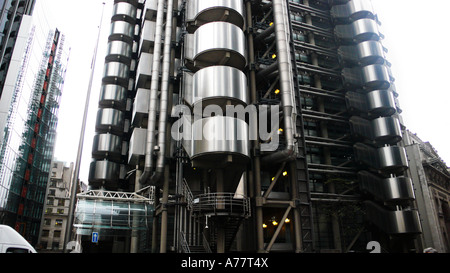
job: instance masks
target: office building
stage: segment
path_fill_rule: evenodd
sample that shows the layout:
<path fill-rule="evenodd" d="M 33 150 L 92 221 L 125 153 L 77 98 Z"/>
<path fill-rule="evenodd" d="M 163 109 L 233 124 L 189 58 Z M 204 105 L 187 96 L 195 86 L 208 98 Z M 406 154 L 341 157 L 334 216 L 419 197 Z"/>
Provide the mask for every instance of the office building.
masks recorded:
<path fill-rule="evenodd" d="M 62 253 L 64 246 L 64 239 L 66 230 L 68 213 L 70 202 L 71 184 L 73 172 L 73 162 L 66 166 L 65 162 L 53 161 L 50 174 L 50 179 L 48 185 L 48 189 L 44 209 L 43 224 L 41 224 L 41 230 L 38 244 L 40 253 L 46 252 L 55 253 Z"/>
<path fill-rule="evenodd" d="M 267 1 L 171 0 L 139 1 L 115 1 L 100 94 L 89 179 L 90 191 L 80 197 L 76 225 L 86 247 L 91 244 L 91 232 L 99 232 L 97 248 L 104 251 L 199 252 L 365 252 L 368 242 L 377 241 L 383 252 L 421 252 L 417 238 L 422 232 L 403 136 L 405 130 L 394 82 L 375 11 L 368 0 L 279 0 Z M 102 204 L 102 213 L 95 209 L 97 204 Z M 109 210 L 105 201 L 112 203 Z"/>
<path fill-rule="evenodd" d="M 421 221 L 423 229 L 423 234 L 421 237 L 421 243 L 424 248 L 433 248 L 440 253 L 448 253 L 450 249 L 450 174 L 448 166 L 440 157 L 437 150 L 428 142 L 425 142 L 416 135 L 407 130 L 406 134 L 407 152 L 411 167 L 409 167 L 415 190 L 419 212 L 421 216 Z"/>
<path fill-rule="evenodd" d="M 38 239 L 53 152 L 55 141 L 59 107 L 69 53 L 65 45 L 64 36 L 59 30 L 55 29 L 49 31 L 31 17 L 23 14 L 15 40 L 15 45 L 13 49 L 2 91 L 0 103 L 0 222 L 11 226 L 23 235 L 32 245 L 36 245 Z M 16 3 L 25 1 L 12 1 Z"/>
<path fill-rule="evenodd" d="M 0 18 L 0 90 L 3 90 L 13 51 L 17 38 L 23 15 L 32 15 L 35 2 L 34 0 L 23 0 L 19 1 L 11 0 L 1 1 L 0 6 L 1 11 Z"/>

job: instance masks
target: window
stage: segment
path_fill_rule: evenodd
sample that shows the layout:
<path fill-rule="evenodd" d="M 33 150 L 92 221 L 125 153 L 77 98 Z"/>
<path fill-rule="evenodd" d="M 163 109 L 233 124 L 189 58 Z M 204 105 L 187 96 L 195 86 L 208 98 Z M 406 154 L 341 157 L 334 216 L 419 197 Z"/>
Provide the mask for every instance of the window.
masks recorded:
<path fill-rule="evenodd" d="M 51 223 L 51 219 L 45 218 L 44 221 L 44 225 L 50 225 Z"/>
<path fill-rule="evenodd" d="M 65 204 L 65 200 L 63 199 L 58 199 L 58 206 L 64 206 Z"/>
<path fill-rule="evenodd" d="M 62 226 L 63 222 L 63 220 L 61 219 L 56 219 L 55 223 L 55 227 L 59 227 Z"/>
<path fill-rule="evenodd" d="M 56 238 L 60 238 L 61 236 L 61 231 L 59 230 L 55 230 L 54 232 L 54 236 L 52 237 Z"/>
<path fill-rule="evenodd" d="M 44 237 L 48 237 L 49 235 L 49 230 L 44 230 L 43 229 L 42 234 L 41 236 Z"/>
<path fill-rule="evenodd" d="M 7 249 L 6 252 L 7 253 L 28 253 L 29 251 L 28 249 L 20 248 L 11 247 Z"/>
<path fill-rule="evenodd" d="M 57 213 L 60 214 L 64 214 L 64 209 L 57 209 Z"/>

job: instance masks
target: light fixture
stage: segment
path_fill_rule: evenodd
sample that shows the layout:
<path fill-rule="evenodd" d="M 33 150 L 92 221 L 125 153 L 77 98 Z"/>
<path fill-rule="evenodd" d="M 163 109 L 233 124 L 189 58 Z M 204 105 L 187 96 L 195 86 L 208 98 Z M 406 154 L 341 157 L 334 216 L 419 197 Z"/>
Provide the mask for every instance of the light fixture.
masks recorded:
<path fill-rule="evenodd" d="M 281 128 L 280 127 L 278 131 L 280 132 L 283 132 L 283 129 Z"/>
<path fill-rule="evenodd" d="M 274 215 L 271 219 L 272 223 L 273 226 L 277 226 L 278 225 L 278 221 L 277 223 L 276 219 Z"/>
<path fill-rule="evenodd" d="M 290 219 L 288 218 L 286 218 L 285 221 L 285 223 L 290 223 Z"/>
<path fill-rule="evenodd" d="M 279 94 L 280 92 L 279 88 L 278 90 L 277 88 L 274 92 L 275 94 Z"/>
<path fill-rule="evenodd" d="M 278 56 L 275 54 L 274 54 L 272 55 L 272 59 L 274 59 Z"/>
<path fill-rule="evenodd" d="M 275 179 L 275 177 L 272 177 L 271 181 L 274 181 Z"/>
<path fill-rule="evenodd" d="M 287 171 L 284 171 L 283 174 L 283 176 L 287 176 L 288 172 L 287 174 Z"/>
<path fill-rule="evenodd" d="M 264 227 L 262 228 L 267 228 L 267 226 L 264 222 L 262 226 Z"/>

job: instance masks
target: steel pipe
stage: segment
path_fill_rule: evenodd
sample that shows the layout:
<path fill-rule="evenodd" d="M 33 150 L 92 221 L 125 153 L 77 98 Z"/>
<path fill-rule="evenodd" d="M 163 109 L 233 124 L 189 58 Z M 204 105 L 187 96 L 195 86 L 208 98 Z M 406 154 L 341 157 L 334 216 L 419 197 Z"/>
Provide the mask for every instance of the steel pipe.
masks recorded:
<path fill-rule="evenodd" d="M 282 161 L 290 161 L 295 159 L 297 154 L 294 140 L 295 128 L 295 124 L 293 116 L 295 115 L 295 103 L 293 99 L 293 94 L 294 90 L 292 72 L 290 59 L 290 53 L 288 37 L 288 28 L 285 20 L 287 11 L 285 0 L 272 0 L 274 20 L 276 41 L 278 57 L 278 67 L 280 80 L 281 98 L 281 103 L 283 114 L 284 128 L 286 140 L 286 148 L 282 150 L 261 158 L 263 163 L 271 163 L 271 164 Z"/>
<path fill-rule="evenodd" d="M 160 105 L 160 110 L 158 130 L 159 131 L 157 143 L 158 143 L 159 150 L 157 158 L 156 169 L 149 182 L 154 185 L 158 182 L 161 176 L 164 172 L 165 167 L 166 145 L 167 122 L 169 98 L 169 87 L 171 59 L 171 46 L 173 26 L 173 4 L 174 0 L 168 0 L 165 32 L 164 45 L 163 59 L 162 78 L 161 86 Z"/>
<path fill-rule="evenodd" d="M 155 143 L 156 112 L 157 100 L 158 93 L 160 65 L 162 33 L 163 26 L 164 10 L 164 4 L 165 0 L 158 0 L 158 6 L 156 20 L 156 24 L 155 41 L 153 61 L 152 68 L 152 75 L 156 75 L 152 79 L 151 83 L 150 94 L 150 102 L 148 120 L 147 134 L 144 171 L 141 176 L 139 182 L 143 185 L 147 184 L 153 169 L 153 155 Z"/>

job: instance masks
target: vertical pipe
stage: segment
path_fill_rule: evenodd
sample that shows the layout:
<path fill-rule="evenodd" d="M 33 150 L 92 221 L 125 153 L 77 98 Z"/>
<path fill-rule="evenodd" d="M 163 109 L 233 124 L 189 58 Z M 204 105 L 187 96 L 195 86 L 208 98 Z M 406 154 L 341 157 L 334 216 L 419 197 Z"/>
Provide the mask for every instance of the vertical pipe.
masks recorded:
<path fill-rule="evenodd" d="M 164 174 L 163 196 L 161 206 L 162 206 L 161 227 L 161 238 L 160 249 L 160 253 L 166 253 L 167 251 L 167 231 L 168 215 L 167 208 L 169 188 L 169 165 L 165 165 Z"/>
<path fill-rule="evenodd" d="M 144 185 L 147 184 L 148 181 L 153 168 L 153 155 L 155 143 L 155 137 L 156 117 L 159 81 L 160 63 L 161 53 L 162 35 L 164 12 L 164 6 L 165 0 L 158 0 L 158 4 L 156 21 L 156 25 L 153 60 L 152 67 L 152 77 L 150 91 L 150 101 L 148 117 L 147 138 L 146 142 L 145 159 L 145 164 L 144 171 L 140 179 L 140 183 Z"/>
<path fill-rule="evenodd" d="M 294 217 L 295 248 L 295 252 L 297 253 L 301 252 L 302 248 L 301 220 L 300 217 L 299 208 L 295 207 L 293 211 Z M 291 193 L 292 191 L 291 199 L 294 204 L 298 197 L 298 186 L 297 175 L 296 162 L 291 162 L 289 165 L 290 169 L 289 173 L 291 185 Z"/>
<path fill-rule="evenodd" d="M 67 221 L 66 232 L 64 240 L 63 252 L 67 252 L 67 243 L 71 240 L 72 236 L 72 230 L 76 197 L 77 192 L 78 188 L 78 183 L 81 160 L 84 141 L 84 138 L 88 111 L 91 92 L 95 71 L 95 67 L 98 47 L 100 38 L 105 2 L 103 2 L 102 11 L 99 27 L 98 34 L 92 61 L 91 66 L 91 73 L 89 81 L 85 104 L 81 130 L 80 134 L 76 161 L 71 183 L 71 191 L 70 202 Z"/>
<path fill-rule="evenodd" d="M 263 253 L 264 249 L 263 220 L 263 215 L 261 197 L 261 185 L 260 162 L 260 157 L 254 152 L 253 159 L 253 166 L 254 168 L 252 172 L 254 176 L 253 184 L 253 188 L 249 191 L 251 196 L 253 195 L 256 202 L 255 210 L 256 214 L 256 234 L 257 252 Z M 254 50 L 254 41 L 252 33 L 249 32 L 253 27 L 252 12 L 251 1 L 247 1 L 246 4 L 248 34 L 249 63 L 252 67 L 255 61 Z M 258 100 L 257 101 L 256 80 L 256 73 L 254 69 L 250 69 L 250 82 L 251 100 L 252 104 L 256 104 Z M 253 140 L 253 147 L 254 151 L 259 150 L 259 140 Z M 252 126 L 256 131 L 257 136 L 258 129 L 256 126 Z"/>
<path fill-rule="evenodd" d="M 139 216 L 137 211 L 133 211 L 133 222 L 131 234 L 130 253 L 137 253 L 138 249 L 138 231 L 137 231 L 139 219 L 138 218 Z M 136 166 L 135 181 L 135 192 L 139 191 L 140 187 L 139 179 L 143 171 L 139 170 L 139 166 Z"/>
<path fill-rule="evenodd" d="M 159 149 L 155 172 L 151 179 L 151 183 L 154 184 L 157 182 L 164 171 L 165 158 L 166 154 L 166 138 L 167 128 L 166 128 L 168 117 L 169 95 L 169 84 L 171 73 L 171 69 L 174 65 L 174 54 L 171 54 L 172 36 L 172 31 L 176 32 L 176 17 L 173 21 L 173 8 L 174 0 L 168 0 L 166 22 L 164 43 L 163 62 L 161 84 L 160 107 L 160 111 L 158 129 L 158 139 L 157 141 Z"/>
<path fill-rule="evenodd" d="M 286 22 L 287 7 L 285 5 L 285 0 L 273 0 L 272 4 L 275 29 L 276 44 L 277 48 L 279 78 L 281 93 L 281 103 L 283 114 L 284 129 L 286 141 L 286 149 L 273 153 L 263 158 L 263 163 L 270 164 L 282 161 L 293 160 L 296 158 L 296 150 L 294 137 L 295 133 L 295 124 L 294 120 L 295 110 L 295 104 L 293 97 L 294 88 L 293 83 L 291 63 L 291 55 L 288 37 L 289 31 Z"/>

